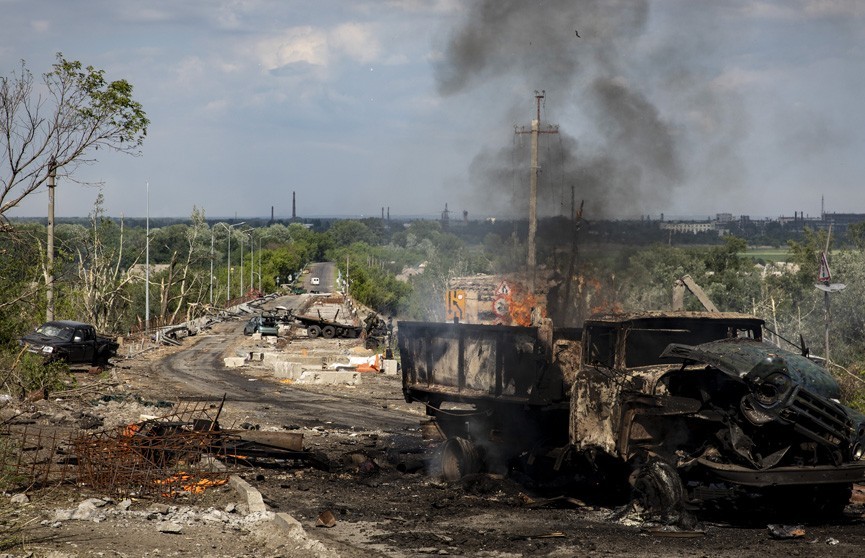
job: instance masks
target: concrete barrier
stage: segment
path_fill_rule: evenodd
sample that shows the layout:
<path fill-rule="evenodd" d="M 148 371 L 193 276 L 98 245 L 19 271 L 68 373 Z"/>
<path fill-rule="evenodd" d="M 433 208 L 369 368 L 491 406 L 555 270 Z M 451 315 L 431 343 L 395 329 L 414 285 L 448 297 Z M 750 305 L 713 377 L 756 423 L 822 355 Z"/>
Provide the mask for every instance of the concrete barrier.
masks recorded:
<path fill-rule="evenodd" d="M 303 371 L 303 366 L 301 363 L 285 361 L 277 361 L 273 363 L 274 377 L 278 379 L 288 379 L 295 380 L 300 376 Z"/>
<path fill-rule="evenodd" d="M 389 375 L 398 375 L 398 362 L 393 359 L 383 359 L 382 373 Z"/>
<path fill-rule="evenodd" d="M 241 367 L 245 364 L 246 360 L 244 357 L 224 357 L 224 363 L 225 367 L 230 368 L 234 368 Z"/>
<path fill-rule="evenodd" d="M 320 385 L 337 385 L 341 384 L 356 385 L 361 382 L 360 373 L 349 371 L 333 371 L 311 370 L 305 370 L 295 379 L 295 383 L 302 383 Z"/>

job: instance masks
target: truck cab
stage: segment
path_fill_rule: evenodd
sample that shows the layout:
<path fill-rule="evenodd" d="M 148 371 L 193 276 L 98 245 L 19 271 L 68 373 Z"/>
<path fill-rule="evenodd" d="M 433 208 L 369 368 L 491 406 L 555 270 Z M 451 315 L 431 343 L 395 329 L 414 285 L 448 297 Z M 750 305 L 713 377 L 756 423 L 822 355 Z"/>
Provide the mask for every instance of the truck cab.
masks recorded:
<path fill-rule="evenodd" d="M 99 365 L 106 364 L 109 358 L 115 356 L 118 346 L 116 342 L 112 339 L 98 335 L 92 325 L 80 322 L 67 320 L 60 320 L 47 322 L 38 327 L 32 332 L 22 337 L 20 341 L 29 352 L 43 355 L 47 361 L 61 361 L 71 364 L 78 364 Z"/>

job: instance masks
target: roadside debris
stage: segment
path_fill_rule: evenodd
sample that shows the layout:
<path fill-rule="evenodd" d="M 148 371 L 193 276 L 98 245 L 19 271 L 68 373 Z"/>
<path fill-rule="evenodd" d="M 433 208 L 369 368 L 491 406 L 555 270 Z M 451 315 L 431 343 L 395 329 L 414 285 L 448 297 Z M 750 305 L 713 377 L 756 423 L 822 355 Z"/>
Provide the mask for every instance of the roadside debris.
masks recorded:
<path fill-rule="evenodd" d="M 767 527 L 769 535 L 771 538 L 780 540 L 802 538 L 806 536 L 806 531 L 802 525 L 791 525 L 769 524 Z"/>
<path fill-rule="evenodd" d="M 334 527 L 337 523 L 336 519 L 332 511 L 326 510 L 319 514 L 316 524 L 317 527 L 321 527 L 330 528 Z"/>

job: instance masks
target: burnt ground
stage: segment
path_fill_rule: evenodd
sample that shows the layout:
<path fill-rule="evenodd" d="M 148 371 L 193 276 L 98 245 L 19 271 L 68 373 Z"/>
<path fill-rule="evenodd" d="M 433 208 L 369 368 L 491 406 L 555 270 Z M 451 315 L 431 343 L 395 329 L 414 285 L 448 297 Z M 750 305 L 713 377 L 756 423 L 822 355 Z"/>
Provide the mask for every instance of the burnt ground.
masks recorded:
<path fill-rule="evenodd" d="M 548 502 L 546 506 L 535 507 L 559 493 L 548 490 L 542 493 L 503 476 L 477 475 L 459 482 L 444 482 L 435 473 L 435 448 L 421 438 L 422 407 L 403 401 L 398 377 L 365 373 L 359 386 L 310 386 L 278 382 L 264 366 L 225 369 L 221 358 L 254 348 L 256 341 L 241 336 L 242 321 L 219 324 L 173 349 L 159 349 L 119 362 L 105 377 L 80 376 L 76 395 L 20 406 L 21 417 L 70 425 L 98 419 L 105 426 L 135 422 L 143 414 L 159 414 L 159 403 L 183 397 L 227 398 L 220 422 L 224 426 L 303 432 L 305 448 L 325 455 L 332 464 L 329 472 L 300 463 L 264 462 L 236 465 L 238 473 L 260 491 L 271 510 L 290 514 L 304 526 L 306 537 L 289 536 L 258 515 L 247 513 L 238 495 L 226 486 L 209 489 L 200 497 L 168 501 L 122 498 L 68 485 L 30 494 L 28 503 L 3 503 L 0 508 L 25 525 L 26 544 L 7 551 L 14 556 L 411 556 L 444 555 L 497 557 L 530 555 L 727 556 L 860 556 L 865 550 L 864 505 L 852 503 L 841 521 L 803 525 L 801 537 L 784 541 L 771 537 L 764 522 L 739 523 L 741 509 L 702 521 L 699 532 L 663 531 L 631 510 L 594 504 L 590 494 L 568 494 L 582 500 Z M 358 352 L 355 340 L 295 339 L 280 349 L 298 355 Z M 317 520 L 325 511 L 334 514 L 334 527 L 316 527 Z"/>

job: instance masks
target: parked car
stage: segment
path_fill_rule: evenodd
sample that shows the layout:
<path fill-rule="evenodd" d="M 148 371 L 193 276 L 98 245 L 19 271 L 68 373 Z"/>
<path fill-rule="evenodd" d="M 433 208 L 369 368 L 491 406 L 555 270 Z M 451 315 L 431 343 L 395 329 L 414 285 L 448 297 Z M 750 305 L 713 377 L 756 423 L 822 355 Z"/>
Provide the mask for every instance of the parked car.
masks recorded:
<path fill-rule="evenodd" d="M 245 335 L 251 335 L 255 333 L 259 333 L 263 336 L 278 336 L 278 324 L 275 316 L 267 315 L 255 315 L 245 325 L 243 331 Z"/>
<path fill-rule="evenodd" d="M 43 355 L 46 361 L 61 361 L 71 364 L 85 364 L 97 366 L 107 364 L 109 358 L 114 357 L 119 346 L 115 339 L 97 334 L 95 328 L 89 324 L 73 321 L 50 321 L 40 326 L 34 331 L 22 337 L 19 342 L 30 352 Z"/>

